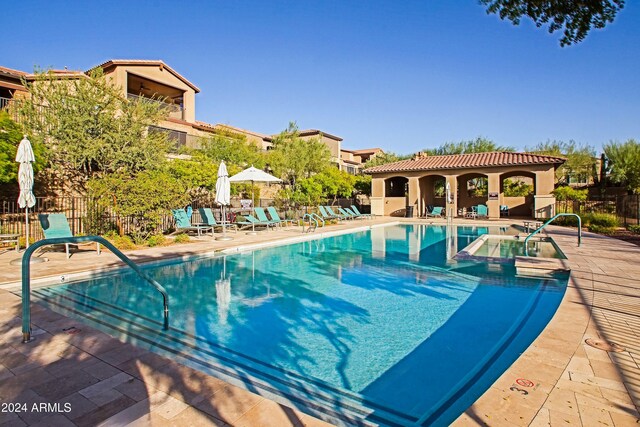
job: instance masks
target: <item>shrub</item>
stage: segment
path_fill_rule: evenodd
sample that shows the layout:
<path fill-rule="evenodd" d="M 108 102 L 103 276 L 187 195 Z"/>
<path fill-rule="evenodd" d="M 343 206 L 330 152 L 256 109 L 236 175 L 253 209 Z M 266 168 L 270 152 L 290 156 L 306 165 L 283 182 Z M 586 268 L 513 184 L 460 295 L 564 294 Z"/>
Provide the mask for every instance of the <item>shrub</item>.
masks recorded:
<path fill-rule="evenodd" d="M 132 239 L 128 236 L 121 236 L 114 232 L 109 232 L 103 236 L 109 241 L 117 248 L 121 250 L 135 249 L 136 247 Z"/>
<path fill-rule="evenodd" d="M 186 243 L 190 241 L 190 237 L 185 233 L 181 233 L 181 234 L 176 235 L 174 239 L 174 243 L 180 244 L 182 243 Z"/>
<path fill-rule="evenodd" d="M 166 244 L 166 239 L 164 235 L 160 234 L 156 234 L 151 236 L 150 236 L 147 241 L 147 245 L 150 247 L 161 246 L 165 244 Z"/>
<path fill-rule="evenodd" d="M 640 225 L 629 225 L 628 228 L 628 230 L 634 233 L 639 234 L 640 234 Z"/>
<path fill-rule="evenodd" d="M 610 235 L 615 233 L 615 227 L 611 227 L 601 226 L 596 224 L 592 224 L 588 226 L 588 231 L 595 233 L 606 235 Z"/>
<path fill-rule="evenodd" d="M 555 189 L 552 193 L 558 201 L 564 201 L 568 200 L 579 201 L 585 201 L 587 198 L 587 190 L 577 190 L 572 188 L 568 186 L 563 186 Z"/>
<path fill-rule="evenodd" d="M 618 226 L 618 220 L 616 216 L 611 214 L 597 213 L 590 213 L 581 215 L 582 220 L 585 225 L 590 226 L 595 226 L 609 228 L 614 228 Z"/>

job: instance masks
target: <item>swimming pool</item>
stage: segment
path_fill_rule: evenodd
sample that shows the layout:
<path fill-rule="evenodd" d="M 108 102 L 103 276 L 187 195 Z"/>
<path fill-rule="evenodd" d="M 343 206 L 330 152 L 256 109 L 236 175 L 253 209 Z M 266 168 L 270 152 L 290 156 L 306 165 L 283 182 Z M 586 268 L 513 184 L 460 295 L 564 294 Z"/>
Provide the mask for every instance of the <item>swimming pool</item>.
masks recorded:
<path fill-rule="evenodd" d="M 278 399 L 339 424 L 447 425 L 479 397 L 537 336 L 554 313 L 566 288 L 566 278 L 533 279 L 517 277 L 512 266 L 458 261 L 452 256 L 483 233 L 510 233 L 508 229 L 458 227 L 453 235 L 445 226 L 398 225 L 236 254 L 148 266 L 145 271 L 169 290 L 171 315 L 169 332 L 161 331 L 161 306 L 158 294 L 126 271 L 89 280 L 33 290 L 34 297 L 54 309 L 84 319 L 108 332 L 271 398 Z"/>

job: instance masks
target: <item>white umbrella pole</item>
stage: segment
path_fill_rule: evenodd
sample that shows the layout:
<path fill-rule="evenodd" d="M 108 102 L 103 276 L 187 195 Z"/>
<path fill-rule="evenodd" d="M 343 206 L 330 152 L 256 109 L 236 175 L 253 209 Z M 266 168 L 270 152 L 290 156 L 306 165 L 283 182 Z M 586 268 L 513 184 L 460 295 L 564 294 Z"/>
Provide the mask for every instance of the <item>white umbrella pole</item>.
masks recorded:
<path fill-rule="evenodd" d="M 26 240 L 25 245 L 27 250 L 29 246 L 29 226 L 28 211 L 28 207 L 26 207 L 25 210 L 25 214 L 26 232 Z"/>
<path fill-rule="evenodd" d="M 225 205 L 222 206 L 223 218 L 222 217 L 223 225 L 223 238 L 226 238 L 226 225 L 227 217 L 226 212 Z"/>

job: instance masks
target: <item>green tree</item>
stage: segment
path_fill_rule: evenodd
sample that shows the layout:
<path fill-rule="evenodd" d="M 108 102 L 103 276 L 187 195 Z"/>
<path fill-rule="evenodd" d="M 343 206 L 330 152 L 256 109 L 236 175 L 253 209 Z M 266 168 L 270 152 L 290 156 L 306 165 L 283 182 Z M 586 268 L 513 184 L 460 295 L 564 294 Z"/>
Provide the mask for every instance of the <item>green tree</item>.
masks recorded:
<path fill-rule="evenodd" d="M 592 28 L 600 29 L 613 22 L 617 14 L 624 6 L 625 0 L 585 0 L 579 1 L 557 0 L 540 1 L 536 0 L 480 0 L 481 4 L 487 6 L 487 13 L 498 14 L 502 20 L 507 19 L 518 26 L 522 17 L 528 17 L 539 27 L 549 24 L 549 34 L 562 30 L 563 36 L 560 40 L 560 45 L 565 46 L 580 42 L 584 39 Z"/>
<path fill-rule="evenodd" d="M 569 176 L 578 176 L 588 178 L 596 178 L 596 167 L 597 161 L 594 148 L 587 145 L 580 145 L 572 140 L 566 143 L 562 141 L 553 140 L 538 144 L 532 148 L 525 148 L 529 152 L 566 158 L 566 162 L 556 170 L 556 181 L 561 184 L 566 183 Z"/>
<path fill-rule="evenodd" d="M 356 181 L 354 185 L 355 191 L 360 194 L 367 195 L 371 196 L 372 186 L 372 179 L 371 175 L 362 174 L 364 175 L 356 175 Z"/>
<path fill-rule="evenodd" d="M 87 75 L 82 75 L 67 79 L 61 79 L 48 72 L 36 72 L 34 82 L 24 82 L 29 94 L 17 111 L 23 119 L 24 130 L 37 141 L 48 147 L 48 164 L 65 183 L 83 190 L 87 179 L 104 174 L 119 173 L 132 174 L 159 166 L 164 160 L 170 145 L 164 132 L 148 132 L 149 127 L 166 117 L 167 111 L 161 103 L 142 98 L 130 100 L 123 96 L 121 89 L 104 76 L 102 70 L 98 68 Z"/>
<path fill-rule="evenodd" d="M 327 198 L 333 197 L 334 201 L 339 197 L 351 197 L 355 189 L 355 185 L 356 179 L 354 175 L 349 174 L 345 171 L 341 171 L 334 167 L 328 167 L 323 171 L 307 179 L 310 181 L 320 184 L 323 196 Z"/>
<path fill-rule="evenodd" d="M 399 155 L 395 153 L 391 152 L 382 152 L 373 157 L 366 161 L 364 165 L 364 169 L 382 165 L 408 159 L 411 158 L 411 155 Z"/>
<path fill-rule="evenodd" d="M 330 152 L 326 145 L 318 138 L 314 138 L 306 140 L 301 138 L 296 124 L 292 122 L 287 129 L 273 139 L 274 149 L 268 153 L 268 162 L 274 173 L 286 182 L 292 185 L 295 189 L 298 180 L 304 178 L 308 178 L 315 174 L 320 172 L 330 166 Z"/>
<path fill-rule="evenodd" d="M 185 185 L 167 171 L 157 169 L 138 172 L 135 176 L 128 173 L 116 173 L 92 178 L 87 185 L 89 196 L 95 198 L 103 209 L 111 209 L 119 218 L 126 217 L 132 217 L 135 221 L 133 225 L 132 236 L 135 241 L 139 242 L 158 232 L 163 216 L 168 213 L 169 209 L 184 206 L 189 200 Z M 118 221 L 116 225 L 120 234 L 123 234 L 122 224 Z"/>
<path fill-rule="evenodd" d="M 607 159 L 610 179 L 614 182 L 622 184 L 626 186 L 627 190 L 631 193 L 640 194 L 640 144 L 632 138 L 624 143 L 610 142 L 604 146 L 604 151 Z"/>
<path fill-rule="evenodd" d="M 429 155 L 446 155 L 463 154 L 487 152 L 502 151 L 514 151 L 514 147 L 501 146 L 497 145 L 492 141 L 486 138 L 478 137 L 477 139 L 457 142 L 449 142 L 444 144 L 437 148 L 431 149 L 425 149 L 422 151 Z"/>
<path fill-rule="evenodd" d="M 14 122 L 6 112 L 0 110 L 0 184 L 17 183 L 18 164 L 15 160 L 17 148 L 23 137 L 23 134 L 18 124 Z M 44 167 L 44 148 L 42 145 L 32 141 L 32 146 L 36 161 L 34 165 L 34 172 L 36 172 Z"/>
<path fill-rule="evenodd" d="M 526 183 L 520 180 L 508 179 L 505 179 L 503 184 L 504 188 L 504 195 L 508 197 L 524 197 L 528 196 L 533 193 L 534 189 L 533 185 Z"/>
<path fill-rule="evenodd" d="M 252 165 L 260 169 L 264 168 L 266 163 L 266 155 L 256 146 L 246 141 L 246 136 L 228 132 L 217 134 L 205 140 L 204 144 L 201 151 L 210 159 L 216 162 L 224 161 L 229 165 L 235 165 L 244 168 Z"/>

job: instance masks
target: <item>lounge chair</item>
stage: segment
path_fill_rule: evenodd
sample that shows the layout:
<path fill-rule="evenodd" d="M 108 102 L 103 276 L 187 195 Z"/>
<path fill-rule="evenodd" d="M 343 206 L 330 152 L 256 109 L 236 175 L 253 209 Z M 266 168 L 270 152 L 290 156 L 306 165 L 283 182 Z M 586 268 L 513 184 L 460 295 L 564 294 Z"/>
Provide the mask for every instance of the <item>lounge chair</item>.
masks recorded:
<path fill-rule="evenodd" d="M 351 219 L 364 219 L 364 217 L 357 215 L 352 211 L 348 208 L 346 208 L 338 207 L 337 209 L 341 214 L 346 215 Z"/>
<path fill-rule="evenodd" d="M 351 206 L 351 211 L 355 213 L 357 215 L 361 217 L 367 217 L 371 218 L 374 216 L 371 214 L 364 214 L 360 212 L 358 208 L 354 205 Z"/>
<path fill-rule="evenodd" d="M 444 212 L 443 211 L 444 207 L 436 206 L 430 211 L 432 212 L 426 212 L 425 215 L 426 218 L 439 218 L 443 217 Z"/>
<path fill-rule="evenodd" d="M 325 210 L 326 209 L 328 214 L 338 218 L 341 219 L 353 219 L 353 217 L 349 215 L 343 214 L 342 213 L 336 214 L 331 207 L 332 206 L 325 206 Z"/>
<path fill-rule="evenodd" d="M 73 237 L 66 215 L 63 213 L 52 213 L 50 214 L 39 214 L 38 218 L 44 234 L 45 239 L 71 237 Z M 74 243 L 65 243 L 66 253 L 68 259 L 70 256 L 70 245 Z M 100 255 L 101 251 L 100 244 L 96 243 L 97 254 Z M 73 244 L 78 246 L 83 244 Z M 93 245 L 93 242 L 89 243 Z"/>
<path fill-rule="evenodd" d="M 488 217 L 488 209 L 486 205 L 482 205 L 482 204 L 476 206 L 477 217 L 481 217 L 486 218 Z"/>
<path fill-rule="evenodd" d="M 340 216 L 334 215 L 330 215 L 327 211 L 325 207 L 319 204 L 318 208 L 321 216 L 324 220 L 340 220 L 344 219 Z"/>
<path fill-rule="evenodd" d="M 240 229 L 245 229 L 250 227 L 254 230 L 256 226 L 264 226 L 267 230 L 271 227 L 275 227 L 276 224 L 272 222 L 264 222 L 260 221 L 250 214 L 241 215 L 245 218 L 245 221 L 236 221 L 237 224 L 241 226 Z"/>
<path fill-rule="evenodd" d="M 278 222 L 285 225 L 289 224 L 293 225 L 294 224 L 294 220 L 288 219 L 281 219 L 275 207 L 271 206 L 266 208 L 270 216 L 272 221 Z"/>
<path fill-rule="evenodd" d="M 276 221 L 268 218 L 264 209 L 265 208 L 259 207 L 255 207 L 254 209 L 256 216 L 258 220 L 259 221 L 263 223 L 268 223 L 274 225 L 280 226 L 282 223 L 281 221 Z"/>
<path fill-rule="evenodd" d="M 237 233 L 237 224 L 228 222 L 222 223 L 217 222 L 211 208 L 198 208 L 202 221 L 202 223 L 192 224 L 196 226 L 203 225 L 210 226 L 214 228 L 216 227 L 223 228 L 223 227 L 227 228 L 233 228 Z"/>
<path fill-rule="evenodd" d="M 210 231 L 213 237 L 213 226 L 207 225 L 192 225 L 188 215 L 184 209 L 173 209 L 172 213 L 175 220 L 176 228 L 176 232 L 196 232 L 199 237 L 204 232 Z"/>
<path fill-rule="evenodd" d="M 509 206 L 507 205 L 500 205 L 500 217 L 509 217 Z"/>

